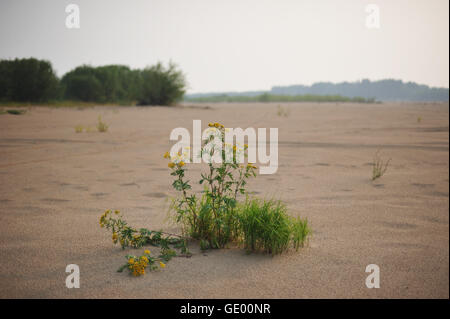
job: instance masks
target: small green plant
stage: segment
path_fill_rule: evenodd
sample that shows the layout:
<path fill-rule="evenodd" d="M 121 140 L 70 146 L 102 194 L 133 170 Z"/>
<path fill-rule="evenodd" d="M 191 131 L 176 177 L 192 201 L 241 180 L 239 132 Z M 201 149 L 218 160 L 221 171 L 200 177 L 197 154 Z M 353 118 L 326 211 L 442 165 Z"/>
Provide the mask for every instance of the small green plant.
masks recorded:
<path fill-rule="evenodd" d="M 385 174 L 388 168 L 389 162 L 390 164 L 391 159 L 386 160 L 386 161 L 381 158 L 379 154 L 379 151 L 377 151 L 374 156 L 374 159 L 372 165 L 373 165 L 372 176 L 372 181 L 373 181 L 379 178 Z"/>
<path fill-rule="evenodd" d="M 277 108 L 277 115 L 279 116 L 288 117 L 290 113 L 290 110 L 287 108 L 285 108 L 280 105 L 278 105 Z"/>
<path fill-rule="evenodd" d="M 82 133 L 84 129 L 84 126 L 82 125 L 76 125 L 75 128 L 75 132 L 78 133 Z"/>
<path fill-rule="evenodd" d="M 100 132 L 106 132 L 108 131 L 108 127 L 109 127 L 107 124 L 102 121 L 101 116 L 98 117 L 97 130 Z"/>

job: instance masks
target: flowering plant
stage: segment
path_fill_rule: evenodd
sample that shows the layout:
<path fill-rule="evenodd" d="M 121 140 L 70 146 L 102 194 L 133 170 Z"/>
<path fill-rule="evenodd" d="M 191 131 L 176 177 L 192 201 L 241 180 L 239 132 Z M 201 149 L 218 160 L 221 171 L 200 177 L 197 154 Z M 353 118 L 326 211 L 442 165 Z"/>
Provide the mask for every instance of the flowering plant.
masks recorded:
<path fill-rule="evenodd" d="M 125 256 L 127 263 L 122 266 L 118 269 L 118 272 L 122 272 L 123 270 L 128 269 L 129 273 L 133 275 L 133 276 L 137 276 L 144 275 L 147 268 L 151 270 L 156 270 L 160 268 L 165 268 L 166 264 L 164 263 L 165 259 L 161 258 L 152 257 L 150 250 L 145 250 L 143 255 L 139 256 L 129 255 Z M 155 264 L 159 262 L 159 267 Z"/>
<path fill-rule="evenodd" d="M 255 171 L 257 167 L 251 163 L 243 165 L 238 162 L 239 158 L 246 156 L 245 151 L 249 146 L 245 144 L 234 146 L 225 142 L 225 127 L 219 123 L 209 123 L 208 137 L 202 146 L 200 156 L 207 159 L 208 165 L 208 171 L 202 174 L 198 184 L 204 185 L 203 196 L 199 199 L 194 193 L 188 194 L 192 187 L 185 179 L 186 168 L 185 159 L 186 154 L 180 152 L 174 156 L 167 152 L 163 156 L 169 160 L 168 166 L 171 170 L 171 175 L 175 177 L 172 186 L 183 195 L 175 200 L 172 206 L 176 213 L 176 221 L 184 224 L 184 230 L 189 236 L 201 240 L 203 247 L 221 248 L 238 237 L 238 222 L 236 216 L 236 206 L 238 194 L 246 194 L 245 188 L 248 178 L 256 175 Z"/>

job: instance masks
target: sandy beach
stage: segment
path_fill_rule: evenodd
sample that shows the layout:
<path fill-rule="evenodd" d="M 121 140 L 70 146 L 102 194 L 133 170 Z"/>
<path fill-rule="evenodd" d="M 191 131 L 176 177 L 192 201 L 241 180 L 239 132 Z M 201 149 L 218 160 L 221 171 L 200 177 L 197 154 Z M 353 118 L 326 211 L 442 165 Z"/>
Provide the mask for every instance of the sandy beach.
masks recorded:
<path fill-rule="evenodd" d="M 181 107 L 128 107 L 62 108 L 32 107 L 23 115 L 0 114 L 0 298 L 449 298 L 449 103 L 320 104 L 316 103 L 281 104 L 290 111 L 288 116 L 277 116 L 277 103 L 271 104 L 233 104 L 185 105 Z M 273 257 L 262 254 L 247 255 L 244 250 L 237 247 L 201 253 L 196 242 L 190 244 L 191 258 L 177 257 L 170 261 L 165 269 L 137 278 L 116 271 L 125 261 L 125 254 L 138 252 L 113 245 L 110 233 L 99 227 L 98 219 L 105 209 L 119 209 L 131 225 L 179 233 L 180 229 L 168 219 L 169 198 L 178 195 L 171 187 L 172 180 L 163 155 L 174 143 L 168 140 L 171 129 L 182 126 L 191 131 L 193 119 L 200 119 L 204 129 L 210 121 L 217 121 L 228 127 L 277 127 L 279 131 L 279 167 L 276 174 L 259 176 L 249 182 L 249 190 L 259 197 L 278 198 L 286 202 L 291 214 L 307 217 L 314 232 L 307 248 Z M 392 159 L 386 175 L 375 181 L 371 180 L 373 155 L 380 149 L 381 157 Z M 381 285 L 380 289 L 368 289 L 365 284 L 367 264 L 376 264 L 380 267 Z M 81 288 L 66 289 L 67 264 L 77 264 L 80 268 Z M 108 133 L 95 132 L 98 115 L 109 125 Z M 93 132 L 75 133 L 75 125 L 92 126 Z M 189 164 L 194 182 L 198 177 L 199 165 Z"/>

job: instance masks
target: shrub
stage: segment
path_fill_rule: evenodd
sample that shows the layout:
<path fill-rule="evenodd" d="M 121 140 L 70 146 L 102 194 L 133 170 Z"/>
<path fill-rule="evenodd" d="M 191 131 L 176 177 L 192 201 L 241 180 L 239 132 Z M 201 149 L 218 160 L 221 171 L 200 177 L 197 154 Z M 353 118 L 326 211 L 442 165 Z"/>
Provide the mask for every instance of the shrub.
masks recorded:
<path fill-rule="evenodd" d="M 32 58 L 26 59 L 4 60 L 0 60 L 0 101 L 36 102 L 45 102 L 58 97 L 59 81 L 57 78 L 50 62 L 43 60 L 39 60 Z"/>
<path fill-rule="evenodd" d="M 112 65 L 97 67 L 83 65 L 65 74 L 61 81 L 64 91 L 64 97 L 69 100 L 104 103 L 118 103 L 122 104 L 131 103 L 136 100 L 139 92 L 139 71 L 130 69 L 129 67 L 121 65 Z"/>
<path fill-rule="evenodd" d="M 138 99 L 138 105 L 171 105 L 180 100 L 181 100 L 185 92 L 186 83 L 185 78 L 182 72 L 178 70 L 175 64 L 170 63 L 167 69 L 160 62 L 154 66 L 147 68 L 140 72 L 140 76 L 141 88 Z"/>

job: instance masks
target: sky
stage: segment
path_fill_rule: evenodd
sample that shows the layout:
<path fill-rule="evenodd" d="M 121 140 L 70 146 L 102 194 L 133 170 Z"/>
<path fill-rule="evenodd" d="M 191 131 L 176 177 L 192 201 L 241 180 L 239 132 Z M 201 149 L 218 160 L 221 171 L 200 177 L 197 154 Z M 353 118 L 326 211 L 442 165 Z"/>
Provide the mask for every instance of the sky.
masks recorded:
<path fill-rule="evenodd" d="M 94 0 L 0 0 L 0 59 L 31 57 L 49 60 L 59 76 L 81 64 L 93 65 L 122 64 L 135 68 L 142 68 L 160 61 L 164 63 L 175 62 L 185 74 L 188 82 L 188 93 L 263 90 L 267 90 L 276 85 L 309 84 L 321 81 L 336 82 L 392 78 L 440 87 L 449 87 L 449 0 L 276 0 Z M 79 6 L 80 29 L 66 27 L 66 6 L 72 3 Z M 376 4 L 379 9 L 379 28 L 368 28 L 365 19 L 374 12 L 366 12 L 367 4 Z"/>

